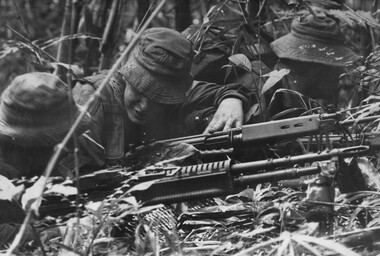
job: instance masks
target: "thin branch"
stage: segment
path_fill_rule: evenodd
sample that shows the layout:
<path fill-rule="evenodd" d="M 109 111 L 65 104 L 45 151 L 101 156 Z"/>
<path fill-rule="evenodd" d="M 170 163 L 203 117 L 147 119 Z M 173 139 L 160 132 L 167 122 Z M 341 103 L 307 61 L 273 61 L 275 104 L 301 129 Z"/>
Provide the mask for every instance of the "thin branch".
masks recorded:
<path fill-rule="evenodd" d="M 75 103 L 73 99 L 72 88 L 72 76 L 71 67 L 72 61 L 73 41 L 71 37 L 74 33 L 75 27 L 76 26 L 75 21 L 76 20 L 73 0 L 66 0 L 69 1 L 70 21 L 70 31 L 69 36 L 70 40 L 68 42 L 68 55 L 69 55 L 68 59 L 69 69 L 66 74 L 67 76 L 67 81 L 69 98 L 69 102 L 70 108 L 69 107 L 70 115 L 70 119 L 72 123 L 75 119 L 74 114 L 74 109 Z M 73 139 L 74 149 L 73 153 L 74 161 L 74 168 L 76 180 L 79 180 L 79 163 L 78 154 L 79 148 L 77 135 L 75 130 L 73 133 Z M 76 205 L 77 223 L 78 228 L 81 221 L 79 221 L 80 213 L 80 191 L 79 182 L 76 182 L 77 191 L 75 205 Z M 77 227 L 76 232 L 77 230 L 76 236 L 78 236 L 79 230 Z"/>
<path fill-rule="evenodd" d="M 14 32 L 14 33 L 24 40 L 33 48 L 35 52 L 40 51 L 48 57 L 56 62 L 58 62 L 59 61 L 47 52 L 42 49 L 33 42 L 31 41 L 20 33 L 11 27 L 7 25 L 5 26 Z M 36 54 L 37 56 L 37 53 Z"/>
<path fill-rule="evenodd" d="M 16 0 L 12 0 L 13 3 L 16 9 L 17 17 L 20 21 L 22 25 L 22 26 L 24 29 L 26 34 L 28 33 L 25 23 L 20 14 L 20 11 L 16 2 L 14 1 Z"/>
<path fill-rule="evenodd" d="M 109 17 L 108 18 L 105 29 L 103 33 L 102 41 L 101 42 L 99 48 L 101 54 L 100 63 L 98 69 L 98 71 L 100 71 L 104 68 L 105 58 L 106 58 L 105 49 L 107 42 L 109 38 L 113 23 L 114 23 L 115 18 L 117 11 L 119 0 L 113 0 Z"/>

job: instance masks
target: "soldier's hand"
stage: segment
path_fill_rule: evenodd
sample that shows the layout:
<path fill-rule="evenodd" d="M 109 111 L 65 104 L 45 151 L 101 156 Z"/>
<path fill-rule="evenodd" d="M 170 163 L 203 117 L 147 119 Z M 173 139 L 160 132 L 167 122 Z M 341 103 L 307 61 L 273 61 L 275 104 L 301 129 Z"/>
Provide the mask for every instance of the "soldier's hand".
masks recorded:
<path fill-rule="evenodd" d="M 242 100 L 235 98 L 225 98 L 220 104 L 212 120 L 209 124 L 207 128 L 205 129 L 204 133 L 211 133 L 222 130 L 224 131 L 233 128 L 242 126 L 244 116 L 243 105 Z"/>

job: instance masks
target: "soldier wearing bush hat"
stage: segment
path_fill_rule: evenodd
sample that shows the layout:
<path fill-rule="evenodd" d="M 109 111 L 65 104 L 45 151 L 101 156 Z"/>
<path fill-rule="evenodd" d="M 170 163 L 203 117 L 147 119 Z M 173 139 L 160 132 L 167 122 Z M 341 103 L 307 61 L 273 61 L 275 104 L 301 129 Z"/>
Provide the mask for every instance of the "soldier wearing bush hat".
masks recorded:
<path fill-rule="evenodd" d="M 361 58 L 344 44 L 344 38 L 340 30 L 339 24 L 333 19 L 321 13 L 317 13 L 317 16 L 309 15 L 300 17 L 293 20 L 290 33 L 272 42 L 271 46 L 276 55 L 280 58 L 277 64 L 277 69 L 285 68 L 290 69 L 290 73 L 282 79 L 282 87 L 299 92 L 306 96 L 315 99 L 320 99 L 326 103 L 333 103 L 339 81 L 339 76 L 344 72 L 344 68 L 348 67 Z M 303 204 L 307 210 L 306 219 L 309 221 L 318 221 L 322 218 L 325 219 L 333 214 L 332 207 L 323 206 L 308 201 L 320 201 L 330 203 L 333 201 L 333 179 L 328 169 L 333 167 L 333 165 L 326 164 L 326 170 L 322 171 L 309 185 L 307 196 Z M 298 104 L 299 97 L 291 94 L 283 94 L 284 108 L 298 108 L 303 105 Z M 302 108 L 301 113 L 307 110 Z M 290 113 L 286 111 L 283 113 Z"/>
<path fill-rule="evenodd" d="M 338 22 L 322 13 L 317 13 L 317 16 L 309 15 L 296 18 L 292 21 L 290 33 L 274 41 L 270 45 L 276 55 L 280 58 L 275 69 L 280 69 L 285 68 L 290 69 L 290 73 L 283 79 L 282 84 L 284 88 L 291 89 L 312 98 L 326 100 L 331 103 L 335 95 L 334 93 L 338 84 L 340 74 L 344 73 L 344 69 L 361 58 L 344 44 L 344 36 L 340 31 L 340 27 Z M 297 99 L 290 99 L 289 95 L 283 99 L 285 107 L 295 106 L 291 101 L 297 101 Z"/>
<path fill-rule="evenodd" d="M 48 73 L 36 72 L 17 76 L 5 90 L 1 96 L 0 109 L 0 140 L 2 164 L 0 174 L 12 178 L 22 176 L 29 176 L 42 174 L 51 155 L 55 145 L 61 142 L 73 123 L 73 120 L 70 115 L 70 108 L 72 111 L 72 117 L 76 118 L 80 112 L 78 106 L 74 103 L 70 103 L 69 98 L 67 85 L 56 76 Z M 81 134 L 87 130 L 90 123 L 91 118 L 88 113 L 82 120 L 76 130 L 77 134 Z M 69 164 L 66 157 L 62 162 L 66 159 L 66 164 Z M 88 148 L 90 143 L 86 143 Z"/>
<path fill-rule="evenodd" d="M 111 165 L 124 158 L 124 153 L 128 151 L 128 144 L 137 144 L 145 139 L 161 139 L 182 135 L 186 125 L 183 126 L 185 114 L 198 109 L 207 108 L 218 109 L 213 119 L 209 125 L 207 131 L 229 128 L 242 125 L 243 109 L 248 103 L 248 93 L 238 85 L 232 85 L 220 86 L 216 84 L 194 81 L 190 71 L 193 58 L 193 50 L 191 42 L 180 33 L 174 30 L 166 28 L 152 28 L 144 32 L 131 57 L 127 60 L 125 65 L 115 75 L 103 91 L 100 99 L 94 104 L 91 112 L 93 119 L 91 130 L 94 139 L 105 147 L 108 160 Z M 74 86 L 74 94 L 78 103 L 83 104 L 103 80 L 104 76 L 100 74 L 81 81 Z M 190 122 L 202 122 L 202 117 L 196 117 Z"/>

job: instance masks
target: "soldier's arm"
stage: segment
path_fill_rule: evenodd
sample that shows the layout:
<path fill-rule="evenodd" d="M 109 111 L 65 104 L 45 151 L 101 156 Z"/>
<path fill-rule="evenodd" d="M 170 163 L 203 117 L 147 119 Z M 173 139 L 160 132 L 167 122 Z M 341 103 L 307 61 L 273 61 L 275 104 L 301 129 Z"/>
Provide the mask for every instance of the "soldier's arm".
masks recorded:
<path fill-rule="evenodd" d="M 206 82 L 195 81 L 187 93 L 187 102 L 182 107 L 182 109 L 185 114 L 194 112 L 195 111 L 212 107 L 215 109 L 215 114 L 204 132 L 211 132 L 228 129 L 241 126 L 243 122 L 244 111 L 247 109 L 250 101 L 251 93 L 247 88 L 237 84 L 220 85 Z"/>

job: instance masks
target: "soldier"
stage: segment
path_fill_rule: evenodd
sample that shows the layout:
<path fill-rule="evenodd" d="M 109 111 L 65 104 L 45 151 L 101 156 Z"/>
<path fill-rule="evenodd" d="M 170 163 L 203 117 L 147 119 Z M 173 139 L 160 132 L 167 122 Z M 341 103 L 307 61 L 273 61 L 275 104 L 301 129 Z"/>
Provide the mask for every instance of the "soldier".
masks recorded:
<path fill-rule="evenodd" d="M 200 109 L 210 108 L 210 112 L 218 108 L 212 121 L 208 124 L 203 125 L 207 132 L 241 126 L 243 119 L 243 109 L 247 107 L 249 93 L 237 84 L 220 86 L 216 84 L 194 81 L 190 72 L 193 56 L 192 44 L 181 34 L 173 30 L 165 28 L 153 28 L 145 31 L 131 57 L 112 79 L 103 91 L 99 100 L 92 105 L 91 113 L 94 118 L 90 129 L 94 139 L 105 147 L 108 165 L 118 165 L 123 158 L 124 153 L 129 151 L 129 144 L 138 144 L 145 140 L 162 139 L 184 135 L 195 131 L 194 127 L 203 122 L 203 116 L 190 115 L 192 118 L 184 118 L 189 114 Z M 79 104 L 83 104 L 96 89 L 105 75 L 99 75 L 78 82 L 73 90 L 75 99 Z"/>
<path fill-rule="evenodd" d="M 16 198 L 9 198 L 5 196 L 11 194 L 10 189 L 13 185 L 8 179 L 41 175 L 45 169 L 53 151 L 55 145 L 61 142 L 73 123 L 70 114 L 70 108 L 74 119 L 79 115 L 79 109 L 77 105 L 69 101 L 68 89 L 66 84 L 56 76 L 48 73 L 35 72 L 17 76 L 1 95 L 0 114 L 0 208 L 0 249 L 11 242 L 19 231 L 25 217 L 25 213 Z M 81 171 L 92 170 L 104 164 L 104 149 L 92 141 L 89 137 L 82 135 L 78 137 L 79 143 L 79 166 Z M 73 176 L 74 163 L 69 144 L 56 167 L 55 173 L 65 176 Z M 38 232 L 33 231 L 32 227 L 28 225 L 19 246 L 35 239 Z M 91 119 L 88 113 L 77 127 L 76 134 L 80 135 L 88 129 Z M 43 236 L 50 236 L 52 231 L 43 231 Z M 54 235 L 59 236 L 59 232 L 53 231 Z"/>
<path fill-rule="evenodd" d="M 70 107 L 74 118 L 79 115 L 79 111 L 78 107 L 75 103 L 70 104 L 67 85 L 56 76 L 48 73 L 35 72 L 17 76 L 13 81 L 5 90 L 1 96 L 0 111 L 0 141 L 1 159 L 0 174 L 8 178 L 18 178 L 22 176 L 31 177 L 42 174 L 49 160 L 55 145 L 61 142 L 73 123 L 70 117 Z M 79 139 L 81 160 L 80 167 L 84 169 L 91 169 L 97 165 L 102 165 L 104 162 L 104 151 L 100 146 L 95 144 L 87 136 L 80 136 Z M 65 151 L 57 167 L 57 172 L 66 176 L 71 176 L 74 169 L 73 155 Z M 89 126 L 91 118 L 87 114 L 76 130 L 77 134 L 82 134 Z"/>
<path fill-rule="evenodd" d="M 282 88 L 290 89 L 298 92 L 310 98 L 319 100 L 323 103 L 333 103 L 337 94 L 336 92 L 339 81 L 339 76 L 345 72 L 344 68 L 361 58 L 344 44 L 344 37 L 340 31 L 339 24 L 333 19 L 321 13 L 317 13 L 317 16 L 309 15 L 296 18 L 293 20 L 290 33 L 269 44 L 279 59 L 276 65 L 275 69 L 289 69 L 290 73 L 282 79 Z M 300 97 L 286 93 L 282 98 L 283 109 L 295 107 L 299 107 Z M 275 109 L 272 114 L 277 112 L 281 109 Z"/>

